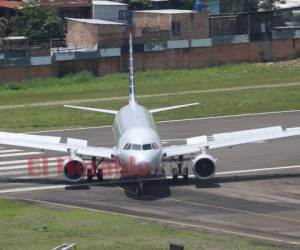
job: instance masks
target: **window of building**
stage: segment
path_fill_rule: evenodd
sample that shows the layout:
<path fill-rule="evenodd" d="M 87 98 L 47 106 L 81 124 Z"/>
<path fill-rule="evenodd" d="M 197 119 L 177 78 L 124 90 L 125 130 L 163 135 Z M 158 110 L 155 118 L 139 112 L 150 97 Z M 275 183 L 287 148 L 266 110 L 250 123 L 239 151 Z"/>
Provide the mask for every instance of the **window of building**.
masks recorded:
<path fill-rule="evenodd" d="M 181 32 L 181 23 L 177 21 L 172 21 L 172 32 L 174 35 L 182 33 Z"/>
<path fill-rule="evenodd" d="M 127 10 L 120 10 L 119 13 L 119 20 L 127 20 L 128 18 L 128 14 Z"/>

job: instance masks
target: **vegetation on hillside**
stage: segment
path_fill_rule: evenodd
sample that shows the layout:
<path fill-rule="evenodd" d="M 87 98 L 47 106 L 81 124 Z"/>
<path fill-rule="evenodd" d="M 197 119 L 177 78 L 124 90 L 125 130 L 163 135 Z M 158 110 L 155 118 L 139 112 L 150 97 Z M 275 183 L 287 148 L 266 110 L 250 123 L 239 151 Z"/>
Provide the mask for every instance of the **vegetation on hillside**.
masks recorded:
<path fill-rule="evenodd" d="M 45 6 L 33 6 L 27 7 L 18 10 L 17 15 L 11 19 L 10 24 L 12 30 L 14 35 L 21 35 L 28 36 L 31 40 L 47 41 L 52 38 L 56 38 L 64 36 L 64 28 L 62 20 L 57 14 L 57 11 L 53 8 Z"/>

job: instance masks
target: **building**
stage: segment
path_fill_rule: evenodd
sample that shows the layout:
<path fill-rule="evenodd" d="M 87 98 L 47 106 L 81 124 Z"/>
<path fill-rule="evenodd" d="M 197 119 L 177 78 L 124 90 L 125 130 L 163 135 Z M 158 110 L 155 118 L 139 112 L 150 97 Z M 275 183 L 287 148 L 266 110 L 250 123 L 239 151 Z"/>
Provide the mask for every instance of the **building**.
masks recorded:
<path fill-rule="evenodd" d="M 91 0 L 37 0 L 37 3 L 41 5 L 47 6 L 51 6 L 58 9 L 59 14 L 62 18 L 66 17 L 73 18 L 90 18 L 92 13 L 92 4 Z"/>
<path fill-rule="evenodd" d="M 21 0 L 17 1 L 7 0 L 0 0 L 0 16 L 3 17 L 9 18 L 14 15 L 15 15 L 16 11 L 22 7 L 22 2 Z"/>
<path fill-rule="evenodd" d="M 94 50 L 106 48 L 120 48 L 122 44 L 123 37 L 128 36 L 127 31 L 127 26 L 122 23 L 110 22 L 110 21 L 94 19 L 79 19 L 67 18 L 67 33 L 66 37 L 67 45 L 76 49 L 87 49 Z"/>
<path fill-rule="evenodd" d="M 128 5 L 123 3 L 118 2 L 106 1 L 102 1 L 94 0 L 96 1 L 92 1 L 92 18 L 96 19 L 105 20 L 113 22 L 117 22 L 127 24 L 128 16 Z"/>
<path fill-rule="evenodd" d="M 167 35 L 166 39 L 171 40 L 190 39 L 205 38 L 209 37 L 209 21 L 208 12 L 205 10 L 199 12 L 188 10 L 167 9 L 163 10 L 156 10 L 134 11 L 133 14 L 133 21 L 134 33 L 136 38 L 140 38 L 150 33 L 157 34 L 163 33 Z"/>

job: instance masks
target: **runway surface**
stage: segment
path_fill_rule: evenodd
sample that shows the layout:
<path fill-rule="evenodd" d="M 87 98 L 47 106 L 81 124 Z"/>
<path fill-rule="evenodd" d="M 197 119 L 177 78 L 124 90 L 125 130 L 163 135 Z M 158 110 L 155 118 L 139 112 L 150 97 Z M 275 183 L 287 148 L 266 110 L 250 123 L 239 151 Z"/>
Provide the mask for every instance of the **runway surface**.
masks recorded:
<path fill-rule="evenodd" d="M 134 189 L 134 184 L 122 185 L 99 185 L 96 181 L 89 185 L 84 185 L 80 187 L 71 187 L 61 177 L 57 177 L 57 160 L 65 156 L 53 153 L 45 153 L 34 150 L 4 147 L 0 148 L 0 197 L 6 197 L 39 201 L 77 206 L 127 214 L 155 219 L 183 226 L 249 236 L 258 239 L 265 239 L 284 244 L 290 244 L 300 248 L 300 167 L 300 136 L 266 143 L 258 143 L 208 152 L 218 159 L 218 172 L 292 166 L 296 168 L 250 173 L 219 175 L 211 185 L 203 185 L 193 180 L 186 184 L 180 181 L 176 183 L 168 181 L 152 182 L 146 183 L 147 196 L 138 198 L 130 192 Z M 300 111 L 283 113 L 190 120 L 159 123 L 158 128 L 163 139 L 177 139 L 207 134 L 279 125 L 286 127 L 300 126 Z M 108 146 L 114 144 L 114 138 L 110 126 L 101 128 L 79 129 L 39 133 L 75 138 L 88 139 L 90 145 Z M 28 157 L 44 157 L 47 164 L 47 171 L 43 177 L 42 160 L 32 162 L 39 166 L 31 169 L 36 176 L 28 176 Z"/>

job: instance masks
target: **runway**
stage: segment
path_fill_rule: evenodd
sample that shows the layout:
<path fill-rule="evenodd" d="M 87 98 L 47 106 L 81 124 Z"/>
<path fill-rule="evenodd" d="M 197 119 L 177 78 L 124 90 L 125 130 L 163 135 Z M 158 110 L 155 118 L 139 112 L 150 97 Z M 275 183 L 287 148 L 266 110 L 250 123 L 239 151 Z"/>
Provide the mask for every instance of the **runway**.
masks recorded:
<path fill-rule="evenodd" d="M 139 198 L 132 194 L 133 185 L 99 185 L 96 181 L 89 185 L 84 185 L 77 187 L 72 187 L 58 176 L 57 162 L 66 156 L 53 153 L 5 147 L 0 149 L 0 197 L 6 197 L 39 201 L 55 204 L 62 204 L 120 213 L 149 218 L 160 221 L 193 228 L 253 237 L 258 240 L 269 240 L 282 244 L 289 244 L 300 248 L 300 167 L 300 136 L 266 143 L 258 143 L 240 146 L 229 149 L 215 150 L 208 152 L 218 159 L 218 173 L 227 172 L 231 173 L 217 175 L 215 182 L 209 185 L 203 185 L 193 180 L 186 184 L 182 182 L 174 183 L 170 181 L 150 182 L 146 184 L 147 196 Z M 280 125 L 287 127 L 293 127 L 300 126 L 300 112 L 290 112 L 244 116 L 189 120 L 158 123 L 158 128 L 163 139 L 178 139 L 207 134 Z M 88 139 L 90 145 L 101 146 L 114 145 L 114 138 L 110 127 L 97 128 L 78 129 L 39 133 L 75 138 Z M 43 160 L 33 161 L 39 166 L 31 168 L 36 176 L 28 176 L 28 157 L 43 158 L 48 164 L 45 172 L 42 167 Z M 251 169 L 275 168 L 270 171 L 250 172 Z M 236 170 L 250 170 L 237 174 Z M 288 166 L 292 168 L 275 169 Z"/>

